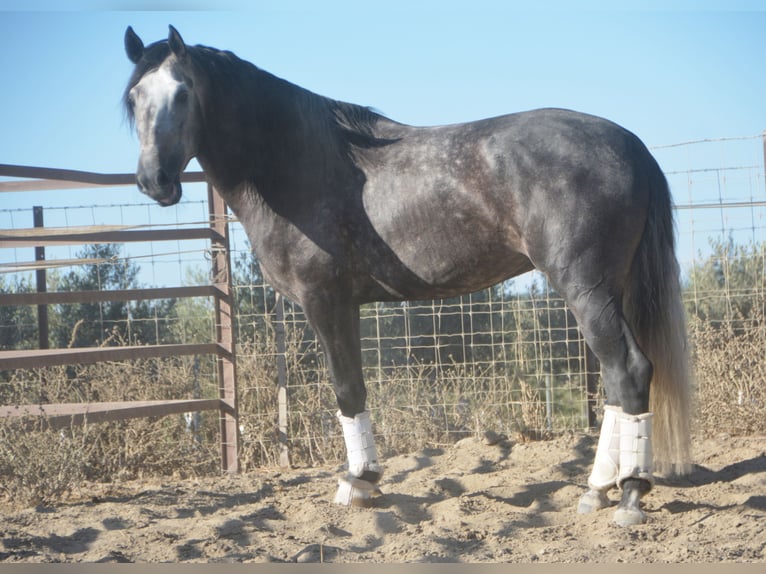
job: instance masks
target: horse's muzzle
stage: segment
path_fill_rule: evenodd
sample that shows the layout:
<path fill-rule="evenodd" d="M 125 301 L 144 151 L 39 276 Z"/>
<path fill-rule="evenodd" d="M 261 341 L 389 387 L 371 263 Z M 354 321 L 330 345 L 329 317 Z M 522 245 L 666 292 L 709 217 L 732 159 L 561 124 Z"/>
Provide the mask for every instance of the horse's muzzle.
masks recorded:
<path fill-rule="evenodd" d="M 182 188 L 179 174 L 174 177 L 169 177 L 165 171 L 161 169 L 153 176 L 140 170 L 136 177 L 139 190 L 153 199 L 163 206 L 170 206 L 174 205 L 180 201 L 182 194 Z"/>

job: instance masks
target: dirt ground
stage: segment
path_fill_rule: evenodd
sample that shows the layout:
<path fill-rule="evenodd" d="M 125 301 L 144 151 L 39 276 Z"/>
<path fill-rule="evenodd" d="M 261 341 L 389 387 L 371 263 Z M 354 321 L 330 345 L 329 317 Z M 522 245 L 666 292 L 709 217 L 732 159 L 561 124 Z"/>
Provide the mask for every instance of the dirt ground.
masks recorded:
<path fill-rule="evenodd" d="M 86 485 L 68 501 L 52 507 L 2 509 L 0 562 L 562 562 L 763 562 L 766 558 L 766 437 L 720 437 L 695 442 L 696 467 L 688 478 L 658 481 L 656 488 L 645 498 L 648 524 L 624 529 L 611 523 L 611 509 L 583 517 L 574 511 L 584 487 L 595 445 L 594 435 L 569 435 L 549 441 L 519 443 L 466 439 L 453 446 L 388 459 L 381 487 L 384 494 L 371 509 L 345 508 L 331 503 L 340 468 L 268 469 L 237 476 L 188 480 L 140 481 L 110 484 Z"/>

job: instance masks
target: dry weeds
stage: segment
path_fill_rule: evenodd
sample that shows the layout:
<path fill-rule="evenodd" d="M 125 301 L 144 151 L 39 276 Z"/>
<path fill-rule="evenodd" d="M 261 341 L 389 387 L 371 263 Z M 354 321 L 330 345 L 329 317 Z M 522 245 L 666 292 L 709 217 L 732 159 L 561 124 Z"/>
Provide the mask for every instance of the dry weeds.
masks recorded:
<path fill-rule="evenodd" d="M 39 422 L 0 420 L 0 483 L 8 503 L 25 506 L 62 500 L 84 480 L 104 482 L 152 476 L 190 477 L 215 475 L 219 471 L 217 413 L 202 413 L 197 429 L 182 415 L 78 426 L 61 431 L 45 430 Z M 545 405 L 539 391 L 519 377 L 485 376 L 459 364 L 436 373 L 431 365 L 386 369 L 384 381 L 369 384 L 369 406 L 374 412 L 381 453 L 387 457 L 431 447 L 450 445 L 467 436 L 505 435 L 517 440 L 540 436 L 545 429 Z M 732 435 L 766 432 L 766 364 L 763 360 L 766 338 L 762 312 L 743 322 L 715 325 L 695 323 L 690 327 L 697 384 L 697 436 L 714 436 L 723 431 Z M 217 396 L 213 362 L 192 357 L 16 371 L 0 387 L 3 404 L 144 400 Z M 289 430 L 291 463 L 298 466 L 342 463 L 345 452 L 335 416 L 333 391 L 320 375 L 324 367 L 299 352 L 301 337 L 288 341 L 290 404 Z M 238 357 L 241 446 L 241 463 L 244 469 L 278 465 L 276 382 L 276 353 L 270 340 L 263 339 L 243 345 Z"/>

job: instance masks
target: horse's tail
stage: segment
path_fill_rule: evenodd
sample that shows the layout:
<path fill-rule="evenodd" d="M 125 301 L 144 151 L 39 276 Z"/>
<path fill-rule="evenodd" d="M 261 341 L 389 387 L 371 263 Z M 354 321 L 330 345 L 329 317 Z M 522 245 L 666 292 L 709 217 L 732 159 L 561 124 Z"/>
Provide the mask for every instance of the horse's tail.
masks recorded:
<path fill-rule="evenodd" d="M 649 172 L 651 190 L 647 222 L 633 262 L 624 301 L 625 316 L 632 327 L 639 345 L 653 365 L 653 376 L 650 389 L 650 409 L 654 414 L 653 447 L 656 470 L 661 473 L 687 473 L 691 467 L 690 444 L 691 376 L 688 357 L 685 315 L 681 297 L 679 266 L 675 254 L 674 226 L 670 190 L 665 177 L 652 157 Z"/>

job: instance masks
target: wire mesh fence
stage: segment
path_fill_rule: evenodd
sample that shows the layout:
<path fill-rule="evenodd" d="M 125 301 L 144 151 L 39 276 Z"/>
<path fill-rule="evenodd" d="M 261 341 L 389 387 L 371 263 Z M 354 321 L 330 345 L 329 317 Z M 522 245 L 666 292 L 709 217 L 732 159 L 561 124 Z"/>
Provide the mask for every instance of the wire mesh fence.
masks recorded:
<path fill-rule="evenodd" d="M 448 444 L 466 436 L 490 431 L 523 440 L 593 426 L 602 398 L 598 383 L 599 364 L 590 354 L 565 303 L 549 288 L 542 274 L 531 273 L 482 291 L 449 300 L 369 304 L 361 310 L 362 354 L 370 408 L 383 455 Z M 678 248 L 693 344 L 705 343 L 694 352 L 700 389 L 714 386 L 718 402 L 730 402 L 740 415 L 756 412 L 766 421 L 755 356 L 764 357 L 766 301 L 766 191 L 763 162 L 763 137 L 759 135 L 657 147 L 652 150 L 666 173 L 676 202 Z M 340 462 L 345 454 L 335 415 L 337 407 L 318 345 L 299 308 L 279 299 L 263 280 L 242 228 L 233 222 L 231 239 L 237 316 L 239 410 L 242 468 L 279 463 L 281 450 L 287 443 L 293 464 Z M 204 300 L 175 305 L 171 300 L 150 310 L 131 308 L 110 320 L 104 310 L 95 318 L 101 333 L 112 331 L 112 320 L 128 329 L 131 337 L 191 343 L 208 336 L 215 327 L 210 306 Z M 154 285 L 207 283 L 204 260 L 211 255 L 204 248 L 176 250 L 169 243 L 142 252 L 120 251 L 94 266 L 104 268 L 131 262 L 138 270 L 133 281 Z M 73 225 L 156 221 L 158 211 L 152 204 L 118 205 L 94 197 L 90 206 L 46 208 L 46 225 Z M 29 250 L 0 250 L 0 286 L 6 293 L 32 282 L 20 264 L 33 258 Z M 34 344 L 35 309 L 0 317 L 5 344 Z M 206 207 L 193 186 L 186 186 L 184 205 L 161 211 L 163 221 L 180 225 L 200 218 Z M 0 228 L 28 227 L 32 220 L 31 207 L 0 208 Z M 49 252 L 48 259 L 75 260 L 71 268 L 62 267 L 52 275 L 54 281 L 75 270 L 82 252 Z M 280 381 L 287 386 L 287 422 L 280 427 L 277 391 Z M 736 346 L 751 357 L 749 364 L 728 356 Z M 738 373 L 723 373 L 721 364 L 740 365 Z M 168 366 L 152 370 L 154 384 L 163 384 L 154 374 L 168 371 Z"/>
<path fill-rule="evenodd" d="M 365 305 L 361 315 L 362 352 L 371 408 L 385 449 L 394 452 L 453 442 L 467 435 L 490 431 L 524 439 L 592 426 L 603 398 L 598 383 L 599 364 L 589 352 L 564 301 L 548 287 L 544 275 L 535 272 L 484 291 L 449 300 Z M 759 135 L 657 147 L 653 151 L 665 170 L 675 195 L 679 258 L 693 344 L 710 336 L 704 328 L 744 329 L 762 335 L 766 266 L 766 193 L 764 189 L 763 138 Z M 341 455 L 333 416 L 335 404 L 314 339 L 299 311 L 292 308 L 286 326 L 295 354 L 287 373 L 290 394 L 291 444 L 299 458 L 314 461 Z M 241 378 L 241 393 L 269 393 L 259 383 L 269 379 Z M 247 315 L 240 315 L 240 340 L 249 340 L 253 331 Z M 712 357 L 709 347 L 696 349 L 695 359 Z M 766 348 L 755 340 L 749 350 L 762 357 Z M 239 285 L 240 296 L 254 298 L 250 285 Z M 274 308 L 268 291 L 258 295 L 267 308 Z M 712 385 L 727 387 L 728 381 L 716 379 Z M 700 386 L 704 388 L 707 373 L 699 373 Z M 240 239 L 240 250 L 246 251 L 246 240 Z M 250 413 L 244 412 L 243 421 L 248 426 Z M 240 360 L 247 361 L 247 349 Z"/>

